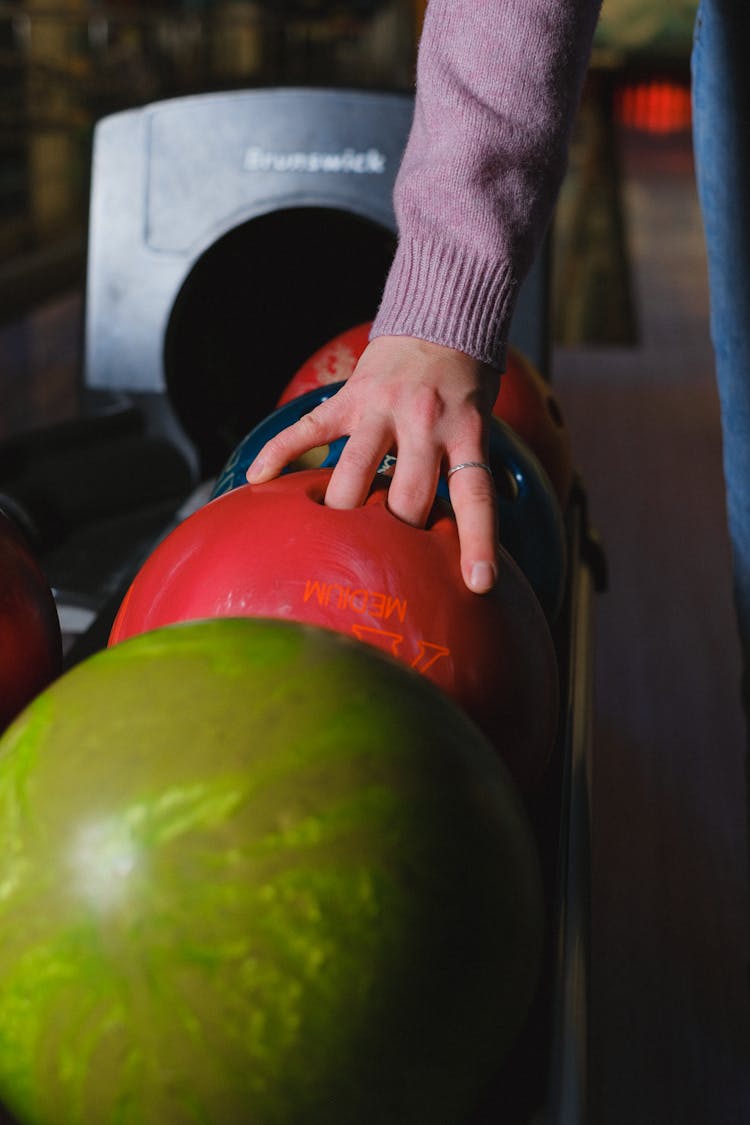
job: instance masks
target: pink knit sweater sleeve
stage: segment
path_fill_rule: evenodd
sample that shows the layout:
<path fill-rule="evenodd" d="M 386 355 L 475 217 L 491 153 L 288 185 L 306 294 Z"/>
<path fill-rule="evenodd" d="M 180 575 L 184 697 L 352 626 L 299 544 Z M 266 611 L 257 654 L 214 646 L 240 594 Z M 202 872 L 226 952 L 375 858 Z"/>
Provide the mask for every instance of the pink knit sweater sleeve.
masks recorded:
<path fill-rule="evenodd" d="M 371 335 L 409 335 L 450 346 L 501 369 L 516 295 L 548 225 L 566 165 L 569 138 L 589 58 L 600 0 L 429 0 L 418 56 L 414 121 L 393 192 L 400 239 Z"/>

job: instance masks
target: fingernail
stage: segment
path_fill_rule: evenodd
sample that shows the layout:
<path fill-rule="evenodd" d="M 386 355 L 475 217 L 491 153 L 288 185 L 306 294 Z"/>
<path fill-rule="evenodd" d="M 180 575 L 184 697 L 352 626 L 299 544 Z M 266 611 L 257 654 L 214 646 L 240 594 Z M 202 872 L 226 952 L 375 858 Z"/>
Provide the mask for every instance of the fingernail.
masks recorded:
<path fill-rule="evenodd" d="M 486 592 L 492 588 L 495 582 L 496 576 L 496 569 L 490 562 L 477 562 L 473 564 L 470 574 L 470 586 L 473 591 L 479 593 Z"/>
<path fill-rule="evenodd" d="M 248 468 L 246 472 L 246 480 L 250 483 L 254 483 L 263 473 L 264 465 L 263 461 L 255 460 Z"/>

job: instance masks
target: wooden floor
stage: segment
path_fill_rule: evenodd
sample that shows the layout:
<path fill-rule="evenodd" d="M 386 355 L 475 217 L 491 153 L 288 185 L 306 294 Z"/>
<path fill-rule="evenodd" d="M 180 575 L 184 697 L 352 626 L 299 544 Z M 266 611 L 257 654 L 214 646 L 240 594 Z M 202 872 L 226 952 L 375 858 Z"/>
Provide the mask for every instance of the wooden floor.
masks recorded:
<path fill-rule="evenodd" d="M 557 348 L 553 372 L 589 495 L 593 520 L 604 540 L 609 560 L 611 589 L 596 601 L 597 659 L 593 785 L 593 909 L 592 1118 L 595 1125 L 733 1125 L 750 1122 L 749 973 L 747 863 L 743 770 L 744 730 L 738 692 L 739 658 L 732 611 L 730 562 L 724 512 L 720 425 L 708 331 L 704 250 L 688 143 L 655 145 L 632 142 L 624 146 L 624 200 L 640 338 L 637 348 Z"/>
<path fill-rule="evenodd" d="M 611 589 L 596 599 L 597 670 L 595 707 L 592 1087 L 592 1125 L 750 1125 L 749 955 L 743 762 L 744 730 L 738 695 L 739 666 L 731 599 L 730 564 L 724 518 L 720 431 L 707 324 L 707 301 L 703 247 L 688 144 L 627 144 L 624 153 L 624 197 L 640 335 L 637 347 L 557 347 L 552 373 L 571 429 L 595 524 L 607 545 Z M 80 356 L 80 297 L 72 294 L 46 306 L 27 322 L 0 328 L 0 436 L 69 415 L 75 408 L 74 379 Z"/>

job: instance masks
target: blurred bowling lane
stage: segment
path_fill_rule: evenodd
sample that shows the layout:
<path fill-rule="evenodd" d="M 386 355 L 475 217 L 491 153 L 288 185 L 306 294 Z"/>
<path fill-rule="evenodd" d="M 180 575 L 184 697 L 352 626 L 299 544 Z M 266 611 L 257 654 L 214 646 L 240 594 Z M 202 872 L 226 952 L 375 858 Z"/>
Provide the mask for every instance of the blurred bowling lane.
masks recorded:
<path fill-rule="evenodd" d="M 597 600 L 597 658 L 593 787 L 593 909 L 592 1120 L 595 1125 L 750 1123 L 747 854 L 744 812 L 743 725 L 738 695 L 739 657 L 732 613 L 729 549 L 725 524 L 719 417 L 708 331 L 705 259 L 689 142 L 623 139 L 624 200 L 640 339 L 636 348 L 556 348 L 554 376 L 589 494 L 593 520 L 604 538 L 610 565 L 610 592 Z"/>

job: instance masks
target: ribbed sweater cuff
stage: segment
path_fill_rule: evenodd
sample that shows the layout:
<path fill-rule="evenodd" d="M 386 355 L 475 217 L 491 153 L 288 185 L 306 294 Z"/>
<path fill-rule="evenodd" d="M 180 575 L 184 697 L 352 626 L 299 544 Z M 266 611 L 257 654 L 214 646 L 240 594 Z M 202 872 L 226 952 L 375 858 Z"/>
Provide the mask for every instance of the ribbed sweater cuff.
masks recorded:
<path fill-rule="evenodd" d="M 464 250 L 460 251 L 441 240 L 427 239 L 415 240 L 402 238 L 390 269 L 379 310 L 372 327 L 371 336 L 408 335 L 453 348 L 500 369 L 504 367 L 506 343 L 516 290 L 508 263 L 488 263 Z"/>

